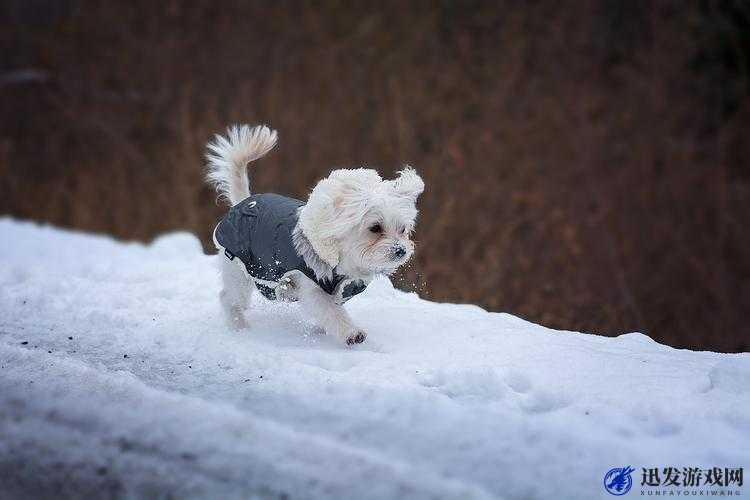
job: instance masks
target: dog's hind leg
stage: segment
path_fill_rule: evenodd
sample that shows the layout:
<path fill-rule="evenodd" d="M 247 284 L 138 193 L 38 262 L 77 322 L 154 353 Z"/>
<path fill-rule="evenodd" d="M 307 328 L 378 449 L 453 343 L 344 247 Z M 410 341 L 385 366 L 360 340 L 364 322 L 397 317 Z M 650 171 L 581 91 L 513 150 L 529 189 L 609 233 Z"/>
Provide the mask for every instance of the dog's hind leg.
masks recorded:
<path fill-rule="evenodd" d="M 222 260 L 220 266 L 223 287 L 220 296 L 221 302 L 227 319 L 231 327 L 235 329 L 242 329 L 248 326 L 244 315 L 245 311 L 250 305 L 251 296 L 255 286 L 246 276 L 235 261 L 231 261 L 227 259 L 221 254 L 217 257 Z"/>

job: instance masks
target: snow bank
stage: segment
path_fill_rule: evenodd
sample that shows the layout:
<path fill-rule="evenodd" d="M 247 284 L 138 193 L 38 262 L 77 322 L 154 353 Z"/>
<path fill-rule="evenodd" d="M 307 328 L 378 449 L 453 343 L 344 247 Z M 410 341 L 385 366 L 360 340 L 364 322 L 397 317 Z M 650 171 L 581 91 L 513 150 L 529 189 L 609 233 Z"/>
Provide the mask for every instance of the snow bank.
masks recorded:
<path fill-rule="evenodd" d="M 637 333 L 612 338 L 550 330 L 506 314 L 489 313 L 476 306 L 432 303 L 396 290 L 383 278 L 346 305 L 369 334 L 366 344 L 347 349 L 306 322 L 295 306 L 259 301 L 250 316 L 251 329 L 234 333 L 225 327 L 217 299 L 219 281 L 213 259 L 202 254 L 198 241 L 189 234 L 169 234 L 147 246 L 0 219 L 0 478 L 0 499 L 34 496 L 69 497 L 358 498 L 438 498 L 579 499 L 608 497 L 600 483 L 612 466 L 744 466 L 750 457 L 750 356 L 674 350 Z"/>

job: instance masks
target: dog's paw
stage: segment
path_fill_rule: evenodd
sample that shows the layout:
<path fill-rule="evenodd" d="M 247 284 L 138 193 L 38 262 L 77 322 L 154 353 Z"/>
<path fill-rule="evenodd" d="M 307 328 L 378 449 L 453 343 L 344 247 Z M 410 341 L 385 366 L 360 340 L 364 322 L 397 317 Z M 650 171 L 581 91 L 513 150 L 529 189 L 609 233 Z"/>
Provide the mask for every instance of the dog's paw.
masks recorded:
<path fill-rule="evenodd" d="M 299 295 L 301 283 L 300 284 L 299 277 L 294 272 L 281 278 L 274 290 L 276 295 L 277 300 L 292 302 L 299 300 Z"/>
<path fill-rule="evenodd" d="M 367 336 L 364 331 L 356 331 L 349 335 L 346 339 L 346 344 L 349 345 L 359 344 L 364 342 Z"/>
<path fill-rule="evenodd" d="M 243 312 L 240 308 L 236 307 L 237 308 L 230 308 L 227 312 L 227 316 L 226 318 L 229 326 L 234 330 L 242 330 L 248 328 L 248 324 L 244 316 Z"/>
<path fill-rule="evenodd" d="M 230 318 L 229 323 L 230 328 L 237 331 L 246 329 L 248 328 L 248 324 L 244 317 L 238 316 Z"/>

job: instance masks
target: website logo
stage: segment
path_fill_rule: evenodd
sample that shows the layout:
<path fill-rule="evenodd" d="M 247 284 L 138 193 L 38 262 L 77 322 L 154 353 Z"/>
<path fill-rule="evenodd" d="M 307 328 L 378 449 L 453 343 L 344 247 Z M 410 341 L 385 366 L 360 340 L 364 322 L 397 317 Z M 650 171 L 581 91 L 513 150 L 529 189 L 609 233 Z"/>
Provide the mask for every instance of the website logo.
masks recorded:
<path fill-rule="evenodd" d="M 604 487 L 606 491 L 612 495 L 619 496 L 623 495 L 629 492 L 632 486 L 633 482 L 631 475 L 635 469 L 628 465 L 627 467 L 615 468 L 610 469 L 604 477 Z"/>
<path fill-rule="evenodd" d="M 641 467 L 640 496 L 689 496 L 742 496 L 742 488 L 744 484 L 744 469 L 740 467 L 713 467 L 709 468 L 668 466 L 670 467 Z M 611 469 L 604 475 L 603 484 L 605 489 L 610 495 L 619 496 L 627 494 L 631 489 L 634 482 L 631 475 L 635 470 L 631 465 Z"/>

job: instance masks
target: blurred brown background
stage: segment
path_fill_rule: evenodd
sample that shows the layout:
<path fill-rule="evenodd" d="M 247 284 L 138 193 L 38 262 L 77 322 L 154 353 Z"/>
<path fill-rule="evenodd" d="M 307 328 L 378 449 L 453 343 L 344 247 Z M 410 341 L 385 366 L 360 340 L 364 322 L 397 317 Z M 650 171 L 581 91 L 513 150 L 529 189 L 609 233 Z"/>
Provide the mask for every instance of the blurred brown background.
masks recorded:
<path fill-rule="evenodd" d="M 750 349 L 750 239 L 746 227 L 750 211 L 749 126 L 750 3 L 741 1 L 661 1 L 347 2 L 288 2 L 4 0 L 0 9 L 0 213 L 145 241 L 166 230 L 187 229 L 208 242 L 210 229 L 222 212 L 202 180 L 204 143 L 216 132 L 235 122 L 267 123 L 280 130 L 280 147 L 256 167 L 251 176 L 255 191 L 274 191 L 302 197 L 333 167 L 368 164 L 389 175 L 404 162 L 414 163 L 428 185 L 421 202 L 418 255 L 396 284 L 436 300 L 471 302 L 553 327 L 613 334 L 639 330 L 673 346 L 728 351 Z"/>

